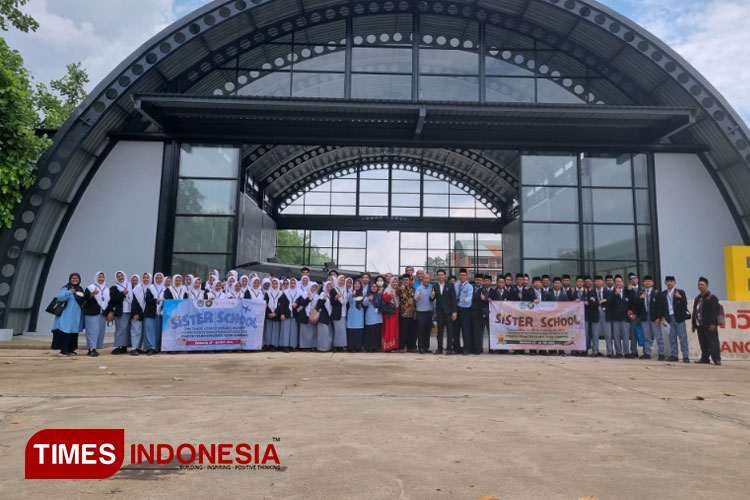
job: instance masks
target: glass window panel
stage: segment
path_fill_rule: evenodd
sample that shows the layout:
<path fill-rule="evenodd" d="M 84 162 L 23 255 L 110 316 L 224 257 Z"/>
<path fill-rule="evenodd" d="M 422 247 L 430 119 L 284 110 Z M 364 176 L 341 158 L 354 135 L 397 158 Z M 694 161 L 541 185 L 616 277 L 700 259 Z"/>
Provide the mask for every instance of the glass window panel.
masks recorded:
<path fill-rule="evenodd" d="M 339 231 L 338 235 L 339 239 L 339 243 L 338 243 L 340 247 L 360 248 L 366 248 L 366 232 L 362 231 Z"/>
<path fill-rule="evenodd" d="M 650 223 L 650 212 L 649 195 L 648 190 L 635 190 L 636 208 L 636 218 L 638 223 L 641 224 L 646 223 L 646 224 Z"/>
<path fill-rule="evenodd" d="M 582 162 L 581 183 L 585 186 L 626 187 L 630 187 L 632 183 L 630 154 L 610 158 L 585 156 Z"/>
<path fill-rule="evenodd" d="M 513 51 L 506 49 L 489 48 L 485 57 L 485 71 L 487 75 L 518 76 L 534 76 L 536 64 L 533 51 Z"/>
<path fill-rule="evenodd" d="M 474 208 L 451 208 L 449 216 L 459 218 L 473 218 L 476 216 Z"/>
<path fill-rule="evenodd" d="M 488 77 L 486 80 L 486 100 L 490 102 L 534 102 L 535 98 L 534 78 L 516 78 Z"/>
<path fill-rule="evenodd" d="M 208 276 L 210 269 L 217 269 L 220 275 L 224 276 L 227 271 L 235 266 L 232 255 L 212 254 L 184 254 L 174 253 L 172 256 L 172 272 L 175 274 L 180 274 L 184 276 L 190 274 L 203 277 Z"/>
<path fill-rule="evenodd" d="M 388 180 L 380 180 L 370 179 L 366 180 L 362 179 L 360 182 L 360 189 L 362 192 L 373 193 L 379 193 L 388 194 Z M 386 178 L 387 176 L 387 171 L 383 171 L 386 172 Z"/>
<path fill-rule="evenodd" d="M 639 256 L 640 260 L 654 260 L 654 254 L 652 234 L 650 225 L 637 225 Z"/>
<path fill-rule="evenodd" d="M 331 210 L 330 205 L 321 206 L 311 205 L 306 205 L 304 211 L 305 214 L 314 215 L 331 215 Z"/>
<path fill-rule="evenodd" d="M 395 178 L 392 182 L 392 191 L 395 193 L 407 193 L 419 195 L 420 189 L 420 181 L 404 180 L 395 180 Z M 394 170 L 394 178 L 396 172 L 398 172 Z"/>
<path fill-rule="evenodd" d="M 352 50 L 352 72 L 380 73 L 412 73 L 412 52 L 411 48 L 392 47 L 354 47 Z"/>
<path fill-rule="evenodd" d="M 301 246 L 297 247 L 276 247 L 276 258 L 279 263 L 284 264 L 304 265 L 306 263 L 304 259 L 304 248 Z"/>
<path fill-rule="evenodd" d="M 353 193 L 356 192 L 356 179 L 346 179 L 336 178 L 331 181 L 331 186 L 333 191 L 342 192 L 349 192 Z"/>
<path fill-rule="evenodd" d="M 450 208 L 468 208 L 473 209 L 475 206 L 475 199 L 470 195 L 462 194 L 464 195 L 450 195 Z"/>
<path fill-rule="evenodd" d="M 309 263 L 311 265 L 317 266 L 321 266 L 328 262 L 333 262 L 333 254 L 331 248 L 314 248 L 310 248 Z"/>
<path fill-rule="evenodd" d="M 282 215 L 283 214 L 292 215 L 299 215 L 303 214 L 303 210 L 304 210 L 303 204 L 299 203 L 295 203 L 286 207 L 285 209 L 281 210 Z"/>
<path fill-rule="evenodd" d="M 341 206 L 352 206 L 356 205 L 356 193 L 355 192 L 351 193 L 331 193 L 331 201 L 332 205 Z"/>
<path fill-rule="evenodd" d="M 363 170 L 360 174 L 361 179 L 388 179 L 388 169 L 373 169 L 371 170 Z M 366 186 L 368 182 L 363 181 L 360 183 L 364 186 Z"/>
<path fill-rule="evenodd" d="M 445 249 L 440 250 L 428 250 L 428 266 L 442 267 L 447 268 L 450 263 L 450 251 Z"/>
<path fill-rule="evenodd" d="M 400 264 L 406 266 L 410 265 L 415 267 L 415 270 L 421 268 L 426 265 L 427 261 L 427 254 L 426 250 L 400 250 Z"/>
<path fill-rule="evenodd" d="M 310 231 L 309 238 L 309 242 L 310 246 L 321 247 L 331 247 L 333 243 L 332 236 L 333 238 L 333 231 L 325 230 L 314 230 Z"/>
<path fill-rule="evenodd" d="M 402 170 L 394 168 L 392 171 L 392 177 L 394 180 L 398 179 L 402 180 L 406 180 L 419 181 L 420 179 L 420 173 L 418 172 L 407 170 Z M 394 181 L 394 191 L 396 184 Z"/>
<path fill-rule="evenodd" d="M 228 147 L 212 147 L 183 144 L 180 149 L 180 176 L 187 177 L 213 177 L 236 178 L 238 169 L 239 159 L 239 149 Z"/>
<path fill-rule="evenodd" d="M 583 222 L 633 222 L 633 193 L 631 189 L 594 189 L 584 188 L 582 190 L 583 204 Z"/>
<path fill-rule="evenodd" d="M 422 249 L 426 248 L 427 244 L 427 233 L 419 233 L 401 232 L 401 248 L 418 248 Z"/>
<path fill-rule="evenodd" d="M 585 266 L 588 274 L 605 276 L 610 274 L 614 276 L 620 274 L 626 282 L 627 274 L 631 272 L 638 273 L 636 262 L 614 261 L 600 261 L 594 262 L 586 261 Z"/>
<path fill-rule="evenodd" d="M 455 74 L 478 75 L 479 65 L 478 53 L 474 51 L 420 48 L 419 65 L 421 74 Z"/>
<path fill-rule="evenodd" d="M 305 198 L 305 205 L 327 205 L 331 203 L 331 194 L 328 192 L 311 192 L 306 193 Z"/>
<path fill-rule="evenodd" d="M 429 233 L 428 235 L 429 249 L 446 249 L 450 248 L 450 237 L 449 233 Z"/>
<path fill-rule="evenodd" d="M 425 207 L 448 208 L 448 195 L 423 194 L 423 202 Z"/>
<path fill-rule="evenodd" d="M 383 207 L 387 208 L 388 202 L 388 197 L 386 193 L 381 194 L 367 193 L 360 193 L 360 206 Z"/>
<path fill-rule="evenodd" d="M 359 214 L 367 216 L 387 216 L 388 212 L 387 207 L 363 207 L 365 206 L 359 208 Z"/>
<path fill-rule="evenodd" d="M 527 258 L 553 258 L 573 259 L 579 257 L 579 232 L 577 224 L 545 224 L 523 223 L 523 256 Z"/>
<path fill-rule="evenodd" d="M 654 271 L 654 267 L 652 262 L 647 262 L 643 261 L 639 263 L 639 268 L 640 276 L 650 275 L 654 276 L 655 272 Z M 658 283 L 655 283 L 655 289 L 660 287 Z"/>
<path fill-rule="evenodd" d="M 237 89 L 237 95 L 262 96 L 290 96 L 291 88 L 291 72 L 266 72 L 250 71 L 247 76 L 251 79 L 248 83 Z"/>
<path fill-rule="evenodd" d="M 289 56 L 292 52 L 293 46 L 287 43 L 276 43 L 272 44 L 263 44 L 253 49 L 240 54 L 238 60 L 238 67 L 244 69 L 261 69 L 268 70 L 282 68 L 289 68 L 290 64 Z M 231 60 L 231 64 L 227 66 L 227 73 L 233 73 L 235 60 Z"/>
<path fill-rule="evenodd" d="M 538 276 L 540 277 L 545 274 L 549 275 L 551 278 L 565 274 L 569 274 L 573 276 L 579 274 L 579 261 L 543 260 L 524 260 L 524 271 L 532 277 Z"/>
<path fill-rule="evenodd" d="M 447 194 L 449 191 L 449 184 L 446 182 L 441 180 L 435 181 L 428 181 L 426 176 L 424 183 L 424 193 L 439 194 Z"/>
<path fill-rule="evenodd" d="M 420 200 L 418 192 L 414 194 L 391 194 L 391 205 L 395 207 L 419 207 Z"/>
<path fill-rule="evenodd" d="M 419 100 L 425 100 L 448 101 L 478 101 L 479 97 L 479 81 L 477 77 L 461 76 L 450 77 L 438 76 L 424 76 L 420 78 L 420 83 Z"/>
<path fill-rule="evenodd" d="M 391 216 L 408 217 L 420 217 L 420 211 L 418 207 L 413 208 L 393 207 L 391 209 Z"/>
<path fill-rule="evenodd" d="M 331 215 L 356 215 L 356 205 L 346 206 L 335 206 L 335 205 L 331 207 Z"/>
<path fill-rule="evenodd" d="M 299 70 L 324 71 L 345 71 L 345 51 L 343 47 L 317 46 L 295 46 L 295 52 L 299 58 L 293 63 L 293 68 L 295 72 Z"/>
<path fill-rule="evenodd" d="M 449 211 L 447 207 L 445 208 L 423 208 L 423 217 L 449 217 Z"/>
<path fill-rule="evenodd" d="M 365 249 L 338 249 L 338 258 L 337 265 L 341 267 L 344 266 L 356 265 L 363 266 L 365 265 Z"/>
<path fill-rule="evenodd" d="M 495 214 L 490 210 L 485 208 L 479 208 L 479 204 L 476 210 L 476 217 L 491 218 L 495 218 L 499 216 Z"/>
<path fill-rule="evenodd" d="M 578 221 L 578 193 L 576 188 L 542 187 L 523 187 L 521 201 L 522 216 L 524 221 Z"/>
<path fill-rule="evenodd" d="M 177 216 L 175 219 L 174 252 L 232 252 L 234 235 L 234 217 L 191 217 Z"/>
<path fill-rule="evenodd" d="M 578 185 L 577 164 L 577 160 L 575 156 L 571 155 L 562 155 L 558 156 L 548 155 L 523 155 L 521 158 L 522 182 L 525 185 Z"/>
<path fill-rule="evenodd" d="M 296 97 L 344 97 L 345 74 L 340 74 L 322 73 L 318 74 L 312 73 L 295 73 L 293 76 L 293 91 L 292 95 Z"/>
<path fill-rule="evenodd" d="M 388 14 L 389 15 L 362 16 L 353 18 L 353 28 L 355 45 L 370 43 L 374 43 L 388 45 L 411 45 L 412 39 L 413 22 L 411 14 L 400 14 L 396 15 Z M 372 35 L 376 38 L 367 38 Z M 382 35 L 388 35 L 384 38 Z"/>
<path fill-rule="evenodd" d="M 352 98 L 379 99 L 391 99 L 410 100 L 412 93 L 411 75 L 376 75 L 352 74 L 351 92 Z"/>
<path fill-rule="evenodd" d="M 584 241 L 585 257 L 588 259 L 629 260 L 636 260 L 635 235 L 635 230 L 634 226 L 628 225 L 584 225 Z M 524 247 L 526 243 L 524 240 Z"/>
<path fill-rule="evenodd" d="M 551 79 L 537 78 L 537 102 L 542 103 L 585 103 L 586 89 L 586 82 L 582 79 L 575 79 L 567 78 Z"/>
<path fill-rule="evenodd" d="M 346 37 L 346 20 L 340 20 L 317 25 L 303 30 L 296 31 L 294 34 L 294 42 L 298 44 L 301 43 L 326 43 L 332 41 L 337 41 Z"/>
<path fill-rule="evenodd" d="M 634 179 L 635 183 L 635 187 L 648 187 L 649 184 L 648 179 L 648 155 L 644 154 L 633 155 Z"/>
<path fill-rule="evenodd" d="M 177 214 L 231 214 L 235 213 L 236 191 L 236 181 L 218 180 L 180 179 L 178 183 L 178 190 L 176 208 Z"/>

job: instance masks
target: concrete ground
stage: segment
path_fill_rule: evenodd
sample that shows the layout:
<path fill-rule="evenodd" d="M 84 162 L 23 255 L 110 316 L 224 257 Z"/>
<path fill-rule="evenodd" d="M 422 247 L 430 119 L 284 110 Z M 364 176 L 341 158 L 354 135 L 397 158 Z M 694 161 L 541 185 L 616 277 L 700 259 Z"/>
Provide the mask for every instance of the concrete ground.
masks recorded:
<path fill-rule="evenodd" d="M 99 358 L 60 358 L 41 341 L 14 341 L 0 350 L 0 498 L 124 498 L 445 499 L 478 499 L 486 494 L 501 499 L 577 499 L 591 495 L 597 499 L 748 499 L 746 474 L 750 465 L 750 362 L 728 361 L 721 366 L 598 358 L 509 356 L 445 356 L 405 354 L 278 353 L 274 352 L 161 355 L 150 357 L 112 356 L 107 348 Z M 121 471 L 108 480 L 24 480 L 24 446 L 40 428 L 125 428 L 126 450 L 130 443 L 268 443 L 275 437 L 282 470 L 230 471 L 139 470 L 129 465 L 128 455 Z"/>

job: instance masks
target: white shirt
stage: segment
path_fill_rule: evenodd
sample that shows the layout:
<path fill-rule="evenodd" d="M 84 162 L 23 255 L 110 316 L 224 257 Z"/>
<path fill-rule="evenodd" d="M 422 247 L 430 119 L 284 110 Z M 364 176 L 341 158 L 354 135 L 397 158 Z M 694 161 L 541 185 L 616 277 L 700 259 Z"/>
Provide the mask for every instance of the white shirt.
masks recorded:
<path fill-rule="evenodd" d="M 668 290 L 667 294 L 668 306 L 669 315 L 674 317 L 673 299 L 674 301 L 674 287 L 672 290 Z"/>

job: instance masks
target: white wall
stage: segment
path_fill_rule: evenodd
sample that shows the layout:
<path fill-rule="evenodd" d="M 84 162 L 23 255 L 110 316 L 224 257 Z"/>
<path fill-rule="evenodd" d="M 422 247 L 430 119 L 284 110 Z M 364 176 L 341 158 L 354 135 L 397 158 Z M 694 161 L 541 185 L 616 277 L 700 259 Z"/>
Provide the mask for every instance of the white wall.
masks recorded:
<path fill-rule="evenodd" d="M 101 165 L 81 199 L 63 235 L 54 258 L 46 283 L 37 325 L 37 332 L 50 332 L 54 318 L 42 310 L 66 282 L 71 272 L 80 272 L 84 287 L 93 282 L 94 272 L 105 271 L 109 286 L 115 282 L 114 272 L 122 270 L 129 274 L 151 272 L 153 268 L 162 165 L 163 142 L 119 142 Z"/>
<path fill-rule="evenodd" d="M 726 284 L 723 249 L 727 245 L 743 245 L 740 235 L 721 194 L 698 157 L 691 154 L 655 154 L 655 171 L 661 271 L 662 279 L 667 275 L 674 275 L 680 288 L 684 288 L 691 297 L 697 294 L 697 280 L 702 275 L 709 279 L 710 290 L 721 299 L 726 299 Z"/>

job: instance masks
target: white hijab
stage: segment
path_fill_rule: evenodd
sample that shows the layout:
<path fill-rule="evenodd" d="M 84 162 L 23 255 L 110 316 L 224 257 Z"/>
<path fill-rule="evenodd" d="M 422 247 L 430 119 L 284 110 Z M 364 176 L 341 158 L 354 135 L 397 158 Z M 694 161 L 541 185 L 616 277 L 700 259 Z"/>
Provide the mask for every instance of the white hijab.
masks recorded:
<path fill-rule="evenodd" d="M 283 292 L 280 288 L 280 283 L 277 278 L 273 278 L 270 280 L 266 279 L 271 285 L 271 286 L 266 293 L 268 308 L 273 312 L 275 312 L 278 305 L 278 301 L 281 296 Z M 277 288 L 275 291 L 272 286 L 274 282 L 277 284 Z"/>
<path fill-rule="evenodd" d="M 130 312 L 130 307 L 133 299 L 132 286 L 128 279 L 127 274 L 122 271 L 118 271 L 115 273 L 116 283 L 115 285 L 121 293 L 127 290 L 123 300 L 123 312 L 128 313 Z M 120 272 L 123 276 L 123 282 L 117 281 L 117 276 Z"/>
<path fill-rule="evenodd" d="M 312 292 L 310 302 L 306 305 L 305 310 L 309 318 L 310 313 L 312 309 L 316 304 L 319 297 L 312 289 L 314 287 L 318 288 L 318 284 L 314 282 L 310 282 L 308 291 Z M 305 291 L 305 298 L 307 294 Z"/>
<path fill-rule="evenodd" d="M 204 292 L 202 288 L 201 287 L 195 288 L 196 279 L 194 277 L 193 280 L 193 284 L 188 290 L 189 294 L 189 298 L 193 299 L 194 300 L 199 300 L 204 298 Z M 201 284 L 202 286 L 202 281 Z"/>
<path fill-rule="evenodd" d="M 108 307 L 110 296 L 109 289 L 106 285 L 106 275 L 103 271 L 98 271 L 95 275 L 93 284 L 89 285 L 88 289 L 91 292 L 98 289 L 98 294 L 94 296 L 94 297 L 100 308 L 104 311 Z M 98 283 L 98 276 L 101 274 L 105 275 L 105 282 L 101 284 Z"/>
<path fill-rule="evenodd" d="M 299 283 L 299 289 L 306 294 L 312 285 L 308 275 L 307 277 L 306 275 L 300 278 Z"/>
<path fill-rule="evenodd" d="M 209 296 L 213 298 L 213 300 L 225 299 L 226 295 L 221 286 L 221 282 L 217 281 L 214 285 L 213 289 L 209 292 Z"/>
<path fill-rule="evenodd" d="M 390 294 L 391 298 L 391 302 L 395 304 L 396 307 L 399 307 L 399 299 L 396 293 L 396 289 L 399 287 L 398 278 L 394 276 L 391 281 L 385 289 L 384 292 Z M 395 289 L 394 286 L 394 281 L 395 283 Z"/>
<path fill-rule="evenodd" d="M 179 287 L 174 286 L 175 278 L 180 277 L 182 282 L 182 275 L 176 274 L 172 276 L 172 284 L 169 288 L 172 295 L 174 299 L 182 299 L 187 290 L 183 282 Z"/>
<path fill-rule="evenodd" d="M 323 291 L 320 293 L 318 298 L 325 300 L 324 306 L 329 315 L 332 310 L 332 306 L 330 298 L 330 292 L 333 288 L 333 281 L 327 280 L 323 286 Z"/>
<path fill-rule="evenodd" d="M 140 306 L 142 311 L 145 311 L 146 303 L 146 290 L 149 288 L 143 284 L 139 275 L 133 275 L 138 278 L 139 284 L 133 288 L 133 294 L 134 298 Z M 149 281 L 151 281 L 151 273 L 143 273 L 149 277 Z"/>
<path fill-rule="evenodd" d="M 264 293 L 260 285 L 260 280 L 257 276 L 252 279 L 250 285 L 248 289 L 249 293 L 250 293 L 251 299 L 257 299 L 264 300 Z M 258 289 L 253 287 L 255 282 L 259 283 Z"/>
<path fill-rule="evenodd" d="M 249 277 L 246 275 L 242 275 L 239 280 L 242 285 L 242 293 L 244 296 L 244 292 L 248 289 L 251 284 Z M 244 280 L 247 283 L 243 283 Z"/>
<path fill-rule="evenodd" d="M 289 280 L 290 285 L 284 292 L 289 301 L 290 312 L 293 311 L 295 300 L 300 296 L 301 292 L 300 288 L 297 285 L 297 281 L 294 277 Z M 296 285 L 293 287 L 291 286 L 292 282 Z"/>
<path fill-rule="evenodd" d="M 148 288 L 151 292 L 155 299 L 158 299 L 162 297 L 165 290 L 164 284 L 164 273 L 158 272 L 153 275 L 152 280 Z M 157 286 L 156 282 L 156 276 L 162 276 L 162 284 Z"/>

